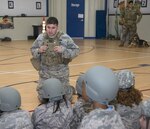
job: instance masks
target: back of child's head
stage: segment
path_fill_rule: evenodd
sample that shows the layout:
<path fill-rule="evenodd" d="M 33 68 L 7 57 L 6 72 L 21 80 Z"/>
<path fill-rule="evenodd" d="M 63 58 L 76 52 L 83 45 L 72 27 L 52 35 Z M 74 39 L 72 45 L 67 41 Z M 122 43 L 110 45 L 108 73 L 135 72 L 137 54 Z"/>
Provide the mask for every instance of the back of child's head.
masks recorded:
<path fill-rule="evenodd" d="M 21 98 L 20 94 L 15 88 L 9 87 L 3 87 L 1 88 L 0 89 L 0 111 L 5 112 L 16 110 L 20 108 L 21 104 Z"/>
<path fill-rule="evenodd" d="M 132 71 L 126 70 L 121 70 L 116 72 L 115 73 L 115 74 L 117 77 L 119 81 L 119 90 L 116 98 L 117 102 L 118 103 L 123 105 L 132 107 L 134 103 L 135 104 L 138 105 L 142 100 L 142 94 L 139 90 L 135 88 L 135 76 Z"/>
<path fill-rule="evenodd" d="M 85 78 L 86 92 L 88 97 L 94 101 L 95 101 L 101 104 L 106 105 L 112 100 L 116 97 L 118 91 L 118 87 L 119 87 L 118 81 L 113 71 L 109 68 L 102 66 L 97 66 L 90 68 L 85 74 Z"/>
<path fill-rule="evenodd" d="M 49 79 L 48 79 L 44 81 L 42 86 L 41 89 L 41 95 L 42 99 L 49 99 L 49 101 L 55 101 L 63 99 L 63 95 L 65 95 L 65 90 L 61 82 L 59 82 L 61 81 L 55 78 L 51 78 Z"/>

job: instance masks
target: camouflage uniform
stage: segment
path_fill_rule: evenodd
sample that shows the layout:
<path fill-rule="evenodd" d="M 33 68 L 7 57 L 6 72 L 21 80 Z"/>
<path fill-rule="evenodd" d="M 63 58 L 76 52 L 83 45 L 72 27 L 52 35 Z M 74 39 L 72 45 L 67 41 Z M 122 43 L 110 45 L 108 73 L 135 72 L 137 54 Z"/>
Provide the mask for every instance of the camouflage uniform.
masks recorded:
<path fill-rule="evenodd" d="M 150 117 L 150 100 L 146 100 L 144 101 L 143 101 L 141 105 L 142 109 L 142 115 L 147 116 L 145 117 Z"/>
<path fill-rule="evenodd" d="M 116 109 L 117 111 L 120 115 L 123 123 L 126 129 L 140 129 L 140 126 L 139 119 L 141 115 L 141 105 L 137 105 L 133 104 L 133 107 L 126 106 L 118 104 L 117 106 L 116 104 Z"/>
<path fill-rule="evenodd" d="M 26 111 L 20 110 L 14 110 L 16 111 L 5 112 L 1 113 L 0 116 L 0 129 L 33 129 L 33 124 L 32 126 L 30 114 Z"/>
<path fill-rule="evenodd" d="M 137 23 L 140 22 L 140 21 L 142 17 L 142 15 L 139 8 L 138 10 L 137 7 L 133 5 L 132 9 L 131 10 L 128 6 L 122 11 L 121 9 L 120 14 L 120 20 L 121 18 L 120 22 L 122 25 L 122 31 L 121 42 L 120 46 L 123 46 L 126 41 L 127 35 L 128 37 L 128 43 L 129 45 L 131 41 L 130 41 L 133 35 L 136 33 L 137 29 Z"/>
<path fill-rule="evenodd" d="M 55 40 L 55 38 L 58 40 L 56 37 L 50 38 L 50 37 L 47 36 L 45 32 L 44 34 L 40 34 L 34 42 L 31 48 L 31 52 L 34 58 L 39 59 L 40 63 L 39 76 L 39 84 L 37 88 L 37 89 L 40 95 L 40 88 L 44 80 L 48 79 L 49 78 L 56 78 L 60 80 L 63 84 L 65 87 L 69 85 L 69 69 L 68 64 L 70 59 L 71 60 L 76 57 L 79 53 L 79 48 L 74 42 L 68 35 L 63 33 L 58 37 L 59 39 L 59 41 L 55 41 L 58 42 L 60 42 L 56 44 L 61 46 L 63 50 L 62 53 L 60 53 L 58 54 L 52 51 L 53 48 L 50 48 L 53 46 L 54 48 Z M 51 54 L 51 57 L 46 55 L 44 54 L 46 53 L 40 54 L 38 52 L 38 48 L 44 44 L 47 43 L 48 46 L 50 46 L 48 49 L 48 54 Z M 63 59 L 68 59 L 68 62 L 63 62 L 65 61 L 67 61 Z M 45 59 L 47 62 L 49 63 L 44 62 Z M 58 32 L 57 34 L 61 33 L 62 32 Z M 49 60 L 47 61 L 46 58 L 48 58 Z M 50 41 L 51 43 L 47 42 Z M 50 57 L 52 60 L 49 59 Z"/>
<path fill-rule="evenodd" d="M 88 114 L 92 109 L 91 107 L 91 103 L 87 102 L 86 102 L 81 98 L 79 98 L 74 105 L 73 110 L 73 119 L 70 125 L 71 129 L 77 129 L 77 128 L 80 124 L 84 116 Z"/>
<path fill-rule="evenodd" d="M 140 121 L 141 129 L 150 129 L 150 99 L 148 100 L 143 101 L 141 105 L 142 109 L 142 114 L 140 118 Z"/>
<path fill-rule="evenodd" d="M 66 103 L 68 104 L 68 108 L 65 103 L 66 102 L 62 102 L 60 105 L 60 111 L 58 111 L 54 113 L 53 112 L 53 104 L 54 106 L 53 102 L 50 103 L 41 105 L 35 109 L 35 110 L 32 115 L 32 120 L 34 127 L 34 128 L 39 129 L 70 129 L 69 125 L 73 115 L 72 108 L 70 102 Z"/>
<path fill-rule="evenodd" d="M 85 116 L 82 121 L 81 124 L 78 129 L 125 129 L 125 128 L 121 120 L 120 115 L 113 109 L 115 108 L 111 106 L 107 109 L 101 109 L 99 108 L 94 110 L 89 113 L 89 115 Z"/>
<path fill-rule="evenodd" d="M 137 105 L 133 103 L 132 106 L 133 107 L 122 105 L 124 104 L 117 104 L 116 107 L 117 112 L 119 113 L 124 124 L 126 128 L 127 129 L 139 129 L 140 127 L 139 119 L 141 115 L 141 104 Z M 125 90 L 126 92 L 126 94 L 128 94 L 128 90 L 135 85 L 135 76 L 132 71 L 126 70 L 121 70 L 115 73 L 119 81 L 119 86 L 120 90 Z"/>

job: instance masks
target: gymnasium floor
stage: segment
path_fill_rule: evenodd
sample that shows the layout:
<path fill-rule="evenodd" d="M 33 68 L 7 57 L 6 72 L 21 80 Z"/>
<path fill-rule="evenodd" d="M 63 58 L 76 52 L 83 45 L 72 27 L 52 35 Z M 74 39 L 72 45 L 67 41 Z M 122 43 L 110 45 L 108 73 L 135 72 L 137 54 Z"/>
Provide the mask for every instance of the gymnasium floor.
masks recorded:
<path fill-rule="evenodd" d="M 113 69 L 114 71 L 124 69 L 129 69 L 134 72 L 136 81 L 136 87 L 142 91 L 143 95 L 143 99 L 147 99 L 150 98 L 150 48 L 128 48 L 127 46 L 123 47 L 118 47 L 119 41 L 117 40 L 103 40 L 85 39 L 83 40 L 79 39 L 75 39 L 75 41 L 80 48 L 80 55 L 73 60 L 70 64 L 70 82 L 74 87 L 77 78 L 80 74 L 85 72 L 90 67 L 98 65 L 102 65 Z M 31 55 L 30 48 L 33 42 L 32 39 L 28 41 L 20 41 L 4 42 L 0 42 L 0 87 L 7 86 L 11 86 L 16 88 L 21 93 L 22 101 L 22 109 L 32 111 L 39 103 L 37 98 L 36 87 L 38 78 L 38 74 L 36 70 L 32 66 L 30 62 Z"/>

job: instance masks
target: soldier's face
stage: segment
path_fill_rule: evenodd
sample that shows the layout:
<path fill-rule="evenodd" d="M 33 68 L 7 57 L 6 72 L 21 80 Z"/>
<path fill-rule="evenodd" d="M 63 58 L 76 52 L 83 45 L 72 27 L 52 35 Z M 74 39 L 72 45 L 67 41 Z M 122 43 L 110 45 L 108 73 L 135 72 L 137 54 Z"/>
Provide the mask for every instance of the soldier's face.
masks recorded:
<path fill-rule="evenodd" d="M 49 36 L 53 36 L 57 33 L 58 29 L 58 25 L 54 24 L 47 24 L 46 27 L 46 31 Z"/>
<path fill-rule="evenodd" d="M 133 3 L 129 3 L 129 8 L 132 8 L 133 7 Z"/>

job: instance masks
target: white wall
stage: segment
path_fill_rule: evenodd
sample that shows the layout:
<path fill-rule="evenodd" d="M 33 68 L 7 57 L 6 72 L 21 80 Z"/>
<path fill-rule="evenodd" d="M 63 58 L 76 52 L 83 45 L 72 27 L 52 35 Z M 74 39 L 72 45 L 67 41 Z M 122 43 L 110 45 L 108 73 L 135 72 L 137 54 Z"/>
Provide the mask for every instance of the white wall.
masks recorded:
<path fill-rule="evenodd" d="M 27 36 L 32 35 L 33 35 L 33 29 L 32 25 L 38 25 L 42 24 L 42 17 L 14 17 L 14 29 L 6 29 L 0 30 L 0 38 L 9 37 L 11 37 L 12 40 L 27 40 Z M 58 18 L 59 22 L 59 27 L 62 31 L 66 32 L 66 0 L 49 0 L 49 16 L 54 16 Z"/>
<path fill-rule="evenodd" d="M 32 25 L 37 25 L 41 24 L 42 20 L 41 16 L 40 18 L 38 17 L 15 17 L 14 20 L 14 29 L 4 29 L 0 30 L 0 38 L 9 37 L 11 37 L 13 41 L 14 40 L 27 40 L 27 36 L 32 35 L 33 35 L 33 29 Z"/>
<path fill-rule="evenodd" d="M 54 16 L 58 18 L 59 22 L 59 29 L 65 32 L 66 32 L 66 0 L 49 0 L 49 9 L 50 11 L 49 12 L 50 16 Z"/>
<path fill-rule="evenodd" d="M 21 14 L 26 14 L 28 16 L 44 16 L 42 15 L 46 16 L 47 12 L 46 9 L 47 11 L 47 1 L 45 0 L 37 0 L 39 1 L 35 0 L 15 0 L 11 1 L 7 0 L 0 0 L 1 4 L 0 5 L 0 16 L 6 15 L 7 12 L 7 15 L 12 16 L 21 16 Z M 37 3 L 35 2 L 41 2 L 41 8 L 39 9 L 37 9 L 37 5 L 36 5 Z M 12 5 L 11 6 L 12 9 L 10 9 L 9 10 L 8 5 Z"/>
<path fill-rule="evenodd" d="M 38 25 L 42 23 L 42 17 L 14 17 L 14 29 L 12 29 L 0 30 L 0 38 L 6 37 L 7 36 L 12 38 L 12 40 L 27 40 L 27 36 L 29 35 L 33 35 L 33 30 L 32 25 Z M 85 37 L 95 37 L 95 31 L 96 33 L 95 26 L 95 14 L 96 10 L 104 9 L 104 1 L 106 0 L 85 0 Z M 59 22 L 59 29 L 65 32 L 66 32 L 66 4 L 66 0 L 49 0 L 49 16 L 54 16 L 58 18 Z"/>
<path fill-rule="evenodd" d="M 38 25 L 42 23 L 42 17 L 15 17 L 14 20 L 14 29 L 10 29 L 0 30 L 0 38 L 6 37 L 7 36 L 12 38 L 12 40 L 27 40 L 27 36 L 29 35 L 33 35 L 33 30 L 32 25 Z M 104 8 L 104 6 L 105 0 L 85 0 L 85 37 L 95 37 L 96 27 L 95 26 L 95 11 L 98 10 L 103 10 Z M 66 32 L 66 0 L 49 0 L 49 16 L 54 16 L 58 18 L 59 22 L 59 27 L 62 31 Z M 149 27 L 150 20 L 150 16 L 148 15 L 143 15 L 143 17 L 141 21 L 138 25 L 138 30 L 139 36 L 143 39 L 150 41 L 150 36 L 149 32 L 150 26 Z M 109 34 L 111 34 L 115 35 L 114 22 L 115 24 L 115 16 L 109 16 L 109 26 L 108 30 Z"/>

